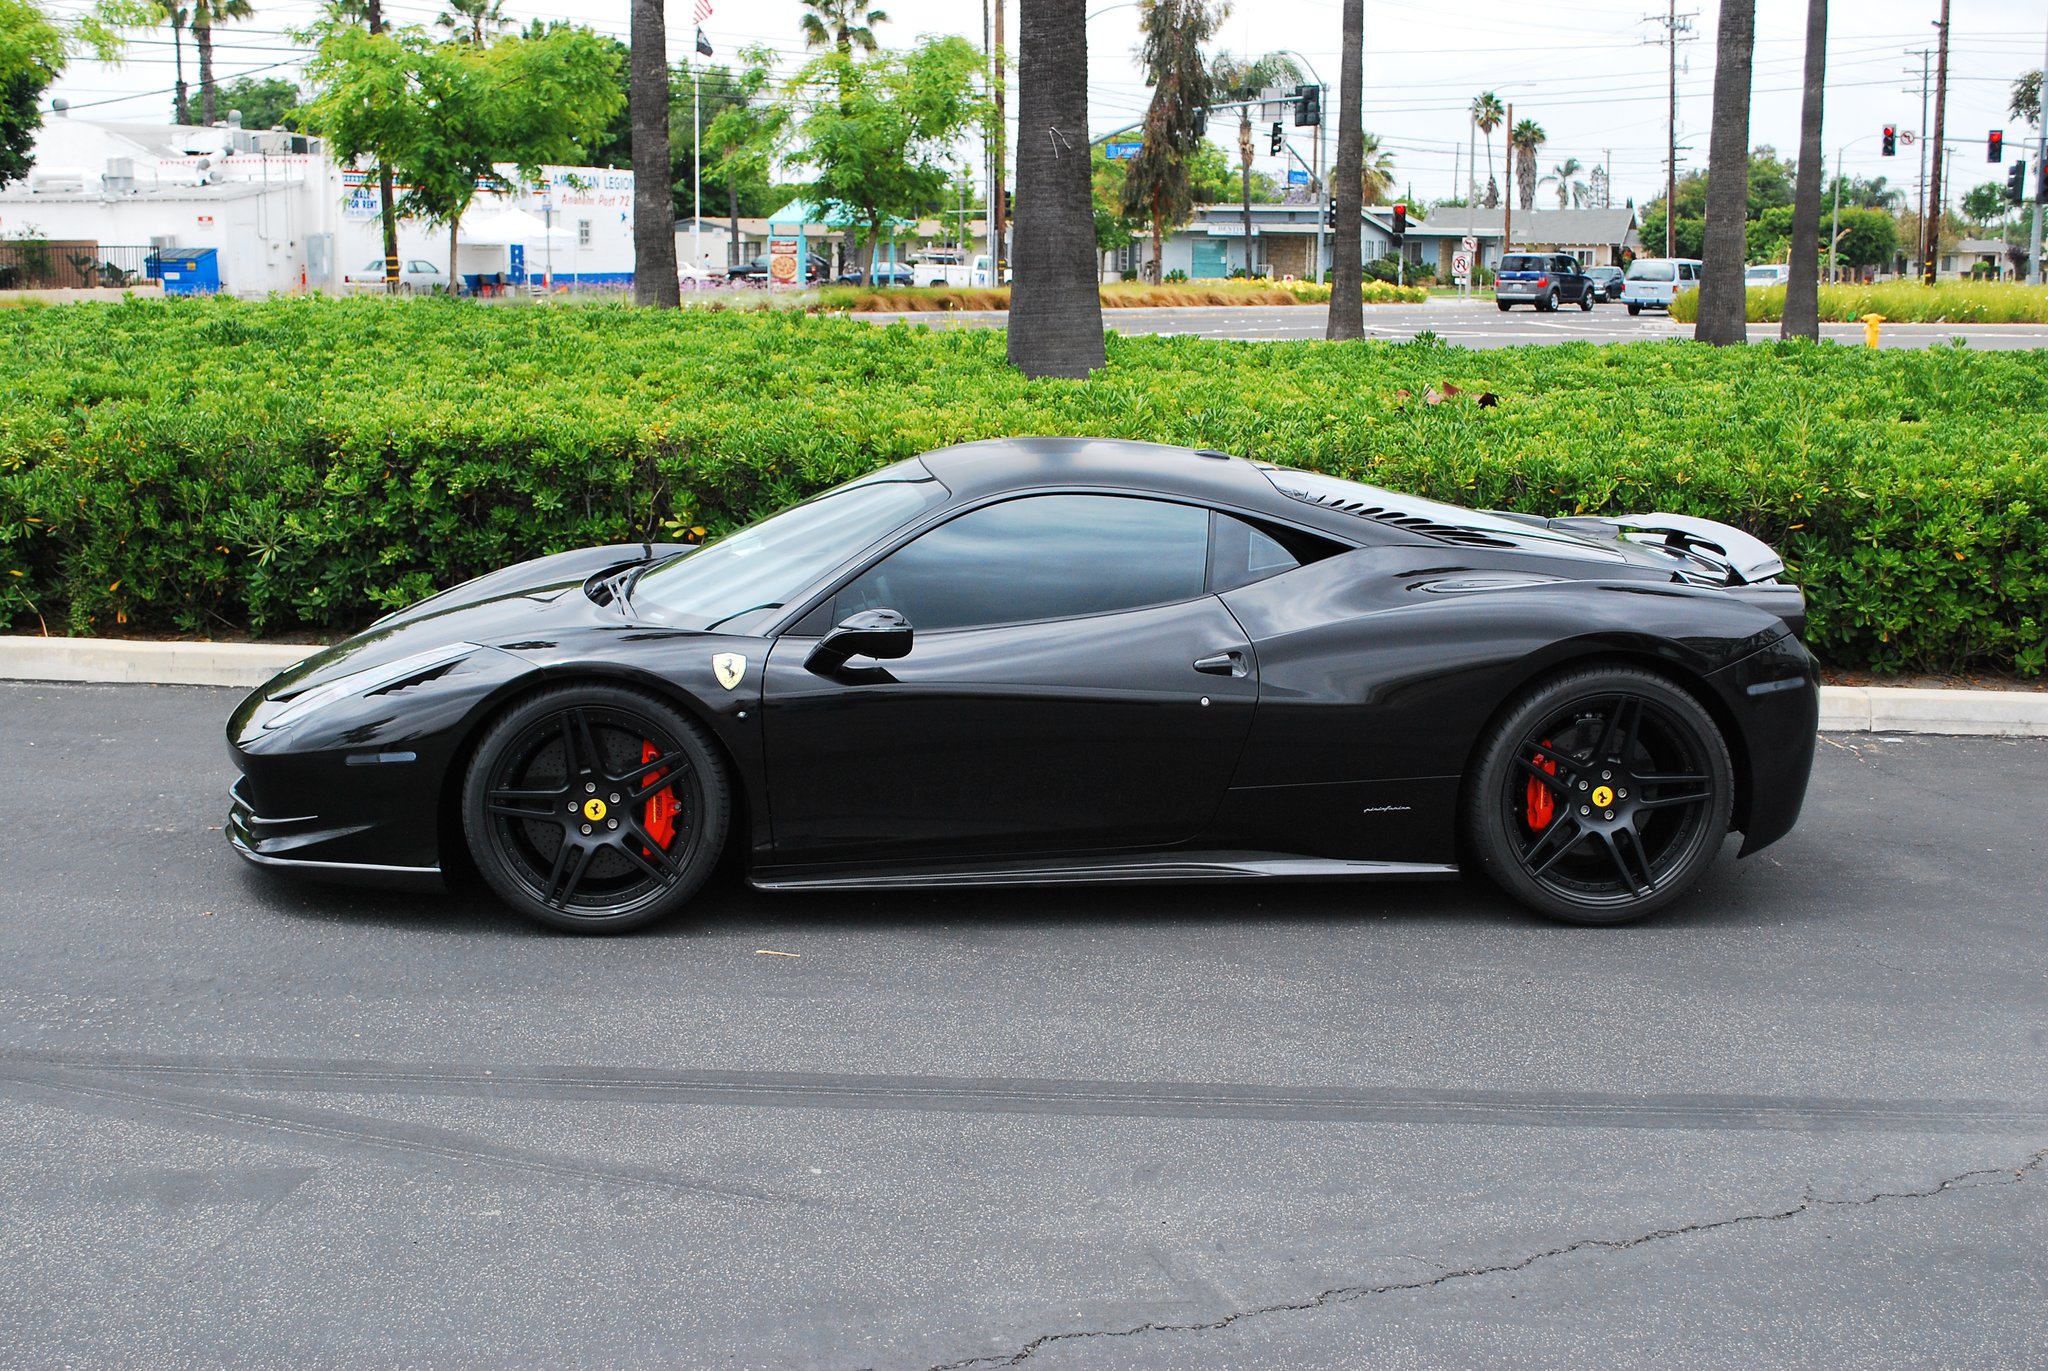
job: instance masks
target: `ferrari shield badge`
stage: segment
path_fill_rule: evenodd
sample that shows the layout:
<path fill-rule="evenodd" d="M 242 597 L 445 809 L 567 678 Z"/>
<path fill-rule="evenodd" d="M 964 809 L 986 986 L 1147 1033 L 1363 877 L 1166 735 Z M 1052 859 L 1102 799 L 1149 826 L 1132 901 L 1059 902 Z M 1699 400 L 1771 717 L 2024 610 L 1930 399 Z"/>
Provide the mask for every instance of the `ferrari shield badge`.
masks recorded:
<path fill-rule="evenodd" d="M 746 660 L 743 655 L 729 652 L 716 654 L 712 660 L 715 677 L 721 686 L 728 690 L 734 690 L 742 679 L 746 668 Z"/>

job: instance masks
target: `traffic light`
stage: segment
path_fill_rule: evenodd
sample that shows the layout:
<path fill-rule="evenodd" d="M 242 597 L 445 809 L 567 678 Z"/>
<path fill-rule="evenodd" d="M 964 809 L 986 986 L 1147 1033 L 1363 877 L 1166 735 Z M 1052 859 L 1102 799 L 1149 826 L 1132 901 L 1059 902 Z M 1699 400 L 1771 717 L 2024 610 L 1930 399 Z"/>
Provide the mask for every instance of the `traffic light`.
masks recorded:
<path fill-rule="evenodd" d="M 1882 138 L 1881 155 L 1887 157 L 1896 156 L 1896 131 L 1895 126 L 1885 125 L 1882 131 Z"/>
<path fill-rule="evenodd" d="M 2024 200 L 2026 162 L 2022 159 L 2016 161 L 2010 169 L 2005 190 L 2005 198 L 2011 204 L 2019 206 Z"/>
<path fill-rule="evenodd" d="M 2003 151 L 2003 135 L 2002 130 L 1993 130 L 1988 133 L 1987 152 L 1987 161 L 1991 163 L 1998 163 L 2002 161 Z"/>
<path fill-rule="evenodd" d="M 1284 133 L 1282 121 L 1275 121 L 1271 127 L 1269 153 L 1276 156 L 1282 153 L 1284 146 Z"/>
<path fill-rule="evenodd" d="M 1393 205 L 1392 216 L 1392 240 L 1394 247 L 1398 249 L 1404 244 L 1407 225 L 1407 207 L 1404 202 Z"/>
<path fill-rule="evenodd" d="M 1294 123 L 1298 127 L 1318 126 L 1321 122 L 1320 87 L 1314 84 L 1304 84 L 1296 87 L 1296 107 Z"/>
<path fill-rule="evenodd" d="M 1338 225 L 1336 206 L 1333 198 L 1325 202 L 1325 226 L 1327 230 L 1334 232 Z"/>

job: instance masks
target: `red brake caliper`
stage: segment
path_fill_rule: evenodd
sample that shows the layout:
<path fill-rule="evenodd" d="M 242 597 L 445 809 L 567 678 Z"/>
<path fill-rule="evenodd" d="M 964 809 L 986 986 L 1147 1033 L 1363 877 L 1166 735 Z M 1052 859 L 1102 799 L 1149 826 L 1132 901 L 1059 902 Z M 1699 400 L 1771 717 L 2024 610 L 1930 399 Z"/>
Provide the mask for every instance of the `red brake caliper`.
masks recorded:
<path fill-rule="evenodd" d="M 1554 817 L 1555 807 L 1554 795 L 1550 788 L 1533 777 L 1526 782 L 1525 803 L 1525 820 L 1532 831 L 1540 831 L 1546 828 Z M 1532 760 L 1548 774 L 1556 775 L 1556 763 L 1539 755 Z M 1545 739 L 1542 745 L 1547 748 L 1551 746 L 1550 740 Z"/>
<path fill-rule="evenodd" d="M 675 833 L 675 822 L 681 807 L 671 790 L 662 790 L 649 798 L 643 810 L 643 827 L 648 835 L 665 850 L 672 843 Z M 643 765 L 656 759 L 661 754 L 651 740 L 643 740 L 641 761 Z M 668 774 L 664 769 L 653 772 L 643 779 L 645 784 L 651 784 Z"/>

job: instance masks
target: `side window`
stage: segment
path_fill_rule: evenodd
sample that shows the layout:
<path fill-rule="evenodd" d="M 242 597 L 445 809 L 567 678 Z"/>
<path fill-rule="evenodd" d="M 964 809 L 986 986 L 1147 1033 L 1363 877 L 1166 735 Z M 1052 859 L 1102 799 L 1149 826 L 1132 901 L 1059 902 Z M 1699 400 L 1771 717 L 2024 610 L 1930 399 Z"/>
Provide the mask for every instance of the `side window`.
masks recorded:
<path fill-rule="evenodd" d="M 1282 544 L 1264 531 L 1233 517 L 1219 513 L 1212 516 L 1212 533 L 1209 588 L 1215 594 L 1238 588 L 1294 569 L 1302 563 Z"/>
<path fill-rule="evenodd" d="M 1152 500 L 1098 495 L 1049 495 L 1020 498 L 969 512 L 918 537 L 840 591 L 832 613 L 836 622 L 864 609 L 889 608 L 902 613 L 919 632 L 1109 613 L 1192 598 L 1204 593 L 1208 564 L 1210 515 L 1205 509 Z"/>

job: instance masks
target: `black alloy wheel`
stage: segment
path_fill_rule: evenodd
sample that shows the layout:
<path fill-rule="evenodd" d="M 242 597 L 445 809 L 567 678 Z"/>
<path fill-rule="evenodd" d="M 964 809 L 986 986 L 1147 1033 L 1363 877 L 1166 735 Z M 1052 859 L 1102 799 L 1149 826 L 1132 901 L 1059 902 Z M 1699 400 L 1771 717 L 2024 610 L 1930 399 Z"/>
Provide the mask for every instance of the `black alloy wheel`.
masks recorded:
<path fill-rule="evenodd" d="M 1619 924 L 1639 918 L 1683 895 L 1715 858 L 1727 833 L 1733 806 L 1733 767 L 1719 728 L 1697 700 L 1667 679 L 1645 670 L 1618 667 L 1575 672 L 1525 694 L 1487 737 L 1465 797 L 1466 829 L 1481 868 L 1507 892 L 1538 911 L 1575 924 Z"/>
<path fill-rule="evenodd" d="M 520 912 L 559 929 L 616 932 L 647 925 L 676 911 L 701 887 L 719 857 L 729 817 L 729 790 L 718 752 L 697 723 L 652 695 L 628 688 L 593 683 L 547 690 L 523 700 L 495 722 L 480 743 L 465 778 L 463 809 L 465 834 L 479 870 L 494 891 Z"/>

